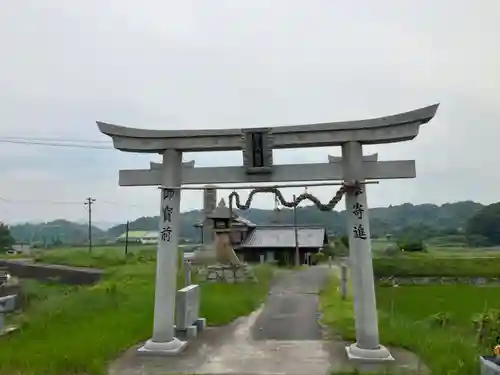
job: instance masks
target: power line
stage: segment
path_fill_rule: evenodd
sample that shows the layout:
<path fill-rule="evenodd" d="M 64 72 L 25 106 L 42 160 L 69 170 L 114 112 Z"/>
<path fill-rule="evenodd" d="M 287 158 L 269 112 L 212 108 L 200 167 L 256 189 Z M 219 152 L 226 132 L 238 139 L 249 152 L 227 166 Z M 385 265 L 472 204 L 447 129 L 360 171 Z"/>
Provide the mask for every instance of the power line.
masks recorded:
<path fill-rule="evenodd" d="M 53 141 L 60 142 L 83 143 L 104 143 L 109 144 L 109 140 L 77 139 L 68 138 L 50 137 L 35 137 L 15 136 L 0 136 L 0 139 L 4 140 L 23 141 Z"/>
<path fill-rule="evenodd" d="M 81 204 L 81 202 L 71 201 L 64 201 L 34 200 L 19 200 L 0 197 L 0 201 L 11 204 L 41 204 L 66 205 L 70 205 Z"/>
<path fill-rule="evenodd" d="M 18 140 L 4 139 L 0 138 L 0 143 L 14 144 L 31 145 L 44 146 L 55 147 L 78 148 L 88 149 L 107 150 L 114 150 L 113 146 L 101 146 L 89 144 L 82 144 L 73 143 L 65 142 L 67 143 L 61 142 L 40 141 L 34 140 L 24 140 L 20 139 Z"/>

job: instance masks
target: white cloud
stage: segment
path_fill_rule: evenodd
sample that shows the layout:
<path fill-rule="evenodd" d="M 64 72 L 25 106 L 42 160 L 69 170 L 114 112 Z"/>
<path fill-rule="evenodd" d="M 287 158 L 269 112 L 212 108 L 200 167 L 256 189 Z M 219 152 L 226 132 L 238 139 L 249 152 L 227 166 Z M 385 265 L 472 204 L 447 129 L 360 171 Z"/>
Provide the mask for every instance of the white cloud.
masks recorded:
<path fill-rule="evenodd" d="M 417 203 L 472 199 L 487 203 L 498 200 L 496 167 L 500 93 L 500 51 L 496 46 L 500 28 L 496 18 L 500 10 L 499 1 L 407 1 L 393 0 L 342 2 L 321 0 L 229 1 L 207 2 L 198 1 L 120 0 L 99 1 L 27 0 L 0 2 L 0 101 L 2 116 L 0 137 L 49 137 L 109 140 L 98 132 L 95 119 L 131 126 L 158 129 L 261 126 L 347 120 L 380 116 L 441 102 L 436 119 L 421 128 L 421 134 L 411 143 L 366 147 L 366 152 L 378 152 L 382 160 L 417 159 L 417 179 L 409 181 L 384 181 L 370 188 L 370 205 L 375 206 L 412 202 Z M 5 168 L 0 178 L 0 197 L 11 199 L 12 203 L 0 202 L 0 215 L 9 220 L 51 219 L 56 217 L 85 218 L 84 206 L 13 203 L 20 200 L 79 201 L 90 195 L 98 198 L 95 208 L 96 220 L 123 220 L 157 212 L 157 192 L 150 188 L 118 188 L 118 168 L 146 168 L 153 157 L 112 151 L 53 148 L 0 143 L 0 160 Z M 298 151 L 280 151 L 275 154 L 277 163 L 326 161 L 327 149 Z M 196 154 L 197 165 L 227 165 L 242 161 L 224 154 Z M 183 196 L 183 209 L 200 207 L 201 194 L 187 191 Z M 334 187 L 309 189 L 327 200 Z M 257 199 L 257 205 L 272 206 L 270 197 Z M 340 150 L 332 148 L 330 152 L 338 155 Z"/>

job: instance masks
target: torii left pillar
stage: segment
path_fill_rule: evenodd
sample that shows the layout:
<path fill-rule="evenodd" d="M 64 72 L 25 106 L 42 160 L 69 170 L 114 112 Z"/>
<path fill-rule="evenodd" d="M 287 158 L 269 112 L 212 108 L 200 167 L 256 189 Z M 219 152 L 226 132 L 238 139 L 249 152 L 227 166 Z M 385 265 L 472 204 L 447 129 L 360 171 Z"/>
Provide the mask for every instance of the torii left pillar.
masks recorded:
<path fill-rule="evenodd" d="M 153 336 L 138 351 L 143 354 L 166 355 L 174 355 L 180 353 L 186 347 L 187 343 L 176 338 L 175 333 L 174 321 L 178 251 L 178 246 L 180 219 L 180 190 L 182 178 L 182 153 L 175 150 L 166 150 L 163 155 L 161 194 L 159 228 L 159 238 L 157 250 L 157 260 L 155 294 Z"/>

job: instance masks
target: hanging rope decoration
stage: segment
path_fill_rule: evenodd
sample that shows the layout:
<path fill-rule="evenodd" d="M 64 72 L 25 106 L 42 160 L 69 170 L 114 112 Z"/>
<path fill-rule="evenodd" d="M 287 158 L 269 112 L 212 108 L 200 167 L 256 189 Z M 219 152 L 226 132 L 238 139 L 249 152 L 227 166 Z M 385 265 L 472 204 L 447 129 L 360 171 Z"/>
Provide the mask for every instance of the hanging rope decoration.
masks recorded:
<path fill-rule="evenodd" d="M 274 210 L 276 211 L 280 211 L 279 203 L 280 203 L 278 198 L 276 194 L 274 196 Z"/>
<path fill-rule="evenodd" d="M 254 195 L 258 193 L 273 193 L 282 206 L 289 208 L 297 207 L 302 201 L 307 200 L 311 201 L 320 211 L 330 211 L 334 209 L 336 205 L 340 202 L 344 194 L 350 189 L 354 189 L 358 192 L 360 192 L 360 182 L 355 182 L 353 183 L 345 183 L 339 188 L 334 196 L 327 204 L 323 204 L 318 198 L 306 191 L 295 198 L 295 201 L 286 201 L 278 188 L 272 187 L 257 187 L 251 191 L 245 203 L 246 204 L 241 204 L 240 197 L 238 193 L 234 190 L 229 196 L 229 208 L 232 215 L 233 207 L 233 198 L 236 206 L 239 210 L 246 210 L 250 208 Z"/>

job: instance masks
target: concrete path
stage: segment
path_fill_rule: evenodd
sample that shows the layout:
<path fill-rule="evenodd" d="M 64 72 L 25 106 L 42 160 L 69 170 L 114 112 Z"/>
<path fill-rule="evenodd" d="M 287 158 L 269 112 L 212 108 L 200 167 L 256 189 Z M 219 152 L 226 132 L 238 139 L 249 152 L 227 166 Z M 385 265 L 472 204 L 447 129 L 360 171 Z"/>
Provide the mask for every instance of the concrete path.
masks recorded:
<path fill-rule="evenodd" d="M 136 348 L 132 348 L 110 366 L 109 375 L 163 375 L 169 373 L 222 374 L 260 374 L 264 375 L 279 374 L 296 374 L 325 375 L 329 373 L 332 357 L 328 342 L 322 340 L 322 331 L 318 321 L 318 294 L 332 269 L 325 267 L 313 267 L 294 271 L 286 271 L 279 275 L 264 306 L 247 317 L 241 318 L 229 326 L 209 329 L 202 337 L 189 345 L 185 353 L 177 357 L 141 357 L 136 354 Z M 343 355 L 343 345 L 338 349 Z"/>
<path fill-rule="evenodd" d="M 328 276 L 330 269 L 323 267 L 312 267 L 290 273 L 280 279 L 273 287 L 263 310 L 257 318 L 251 332 L 253 340 L 322 340 L 322 331 L 318 321 L 318 295 Z"/>
<path fill-rule="evenodd" d="M 138 356 L 136 351 L 139 345 L 129 350 L 112 364 L 109 369 L 109 375 L 164 375 L 168 374 L 241 375 L 306 375 L 326 375 L 334 372 L 353 371 L 352 364 L 348 363 L 345 351 L 345 342 L 324 340 L 322 334 L 322 330 L 318 322 L 318 294 L 329 274 L 336 271 L 338 267 L 315 266 L 310 268 L 285 273 L 281 275 L 271 290 L 268 300 L 264 306 L 247 317 L 241 318 L 226 327 L 209 328 L 196 340 L 190 343 L 184 353 L 175 357 L 150 357 Z M 401 357 L 406 366 L 409 359 L 407 353 L 391 352 L 396 358 Z"/>

